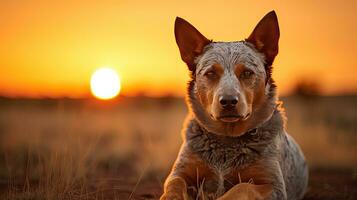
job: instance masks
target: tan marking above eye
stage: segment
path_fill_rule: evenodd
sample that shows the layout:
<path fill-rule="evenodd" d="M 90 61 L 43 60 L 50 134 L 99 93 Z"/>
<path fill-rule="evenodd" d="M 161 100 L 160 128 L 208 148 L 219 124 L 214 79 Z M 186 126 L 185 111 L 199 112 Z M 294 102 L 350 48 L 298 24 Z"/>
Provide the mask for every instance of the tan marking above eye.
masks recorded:
<path fill-rule="evenodd" d="M 235 68 L 235 73 L 237 77 L 240 77 L 240 75 L 246 68 L 244 64 L 237 64 Z"/>
<path fill-rule="evenodd" d="M 212 67 L 214 70 L 218 75 L 222 75 L 224 71 L 223 67 L 219 64 L 215 64 L 213 65 L 212 66 Z"/>

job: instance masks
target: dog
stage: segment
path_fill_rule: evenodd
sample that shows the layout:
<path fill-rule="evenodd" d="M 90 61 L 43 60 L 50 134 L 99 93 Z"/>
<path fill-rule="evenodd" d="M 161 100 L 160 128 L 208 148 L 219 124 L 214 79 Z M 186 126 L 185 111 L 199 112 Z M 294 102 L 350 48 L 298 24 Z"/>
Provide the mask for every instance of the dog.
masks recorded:
<path fill-rule="evenodd" d="M 164 184 L 164 191 L 160 200 L 213 199 L 224 200 L 240 199 L 244 200 L 263 199 L 286 199 L 293 200 L 302 199 L 307 188 L 308 176 L 308 168 L 303 153 L 292 137 L 285 132 L 285 117 L 283 107 L 277 96 L 276 87 L 271 75 L 273 62 L 278 52 L 278 43 L 280 35 L 278 20 L 274 10 L 264 16 L 247 39 L 234 42 L 214 42 L 206 38 L 193 26 L 182 18 L 177 17 L 175 21 L 175 37 L 182 59 L 187 65 L 191 75 L 188 87 L 187 103 L 190 111 L 183 130 L 184 141 L 171 171 Z"/>

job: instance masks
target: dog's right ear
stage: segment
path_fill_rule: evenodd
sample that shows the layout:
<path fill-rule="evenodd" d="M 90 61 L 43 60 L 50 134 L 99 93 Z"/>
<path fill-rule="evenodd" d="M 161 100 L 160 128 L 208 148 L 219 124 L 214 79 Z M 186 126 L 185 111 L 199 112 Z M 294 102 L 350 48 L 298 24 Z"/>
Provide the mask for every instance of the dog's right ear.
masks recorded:
<path fill-rule="evenodd" d="M 179 17 L 176 17 L 175 24 L 175 34 L 176 42 L 179 48 L 182 60 L 188 65 L 190 71 L 195 71 L 195 65 L 194 61 L 196 57 L 200 55 L 203 51 L 204 47 L 212 41 L 209 40 L 204 36 L 193 26 L 185 20 Z"/>

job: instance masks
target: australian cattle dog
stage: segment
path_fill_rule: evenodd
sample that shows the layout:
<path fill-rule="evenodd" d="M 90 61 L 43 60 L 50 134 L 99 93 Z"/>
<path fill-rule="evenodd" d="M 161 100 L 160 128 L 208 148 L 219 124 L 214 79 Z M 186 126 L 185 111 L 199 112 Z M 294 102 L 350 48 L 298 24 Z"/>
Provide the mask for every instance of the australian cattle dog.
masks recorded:
<path fill-rule="evenodd" d="M 183 131 L 184 140 L 177 158 L 168 177 L 165 182 L 163 194 L 161 200 L 211 199 L 228 200 L 268 199 L 281 200 L 285 199 L 292 200 L 302 199 L 306 190 L 308 177 L 308 168 L 303 154 L 298 145 L 291 136 L 285 132 L 285 117 L 281 103 L 278 99 L 275 85 L 271 75 L 273 62 L 278 52 L 278 44 L 280 33 L 276 13 L 272 10 L 260 21 L 247 39 L 233 42 L 215 42 L 206 38 L 193 26 L 182 18 L 177 17 L 175 23 L 175 37 L 183 61 L 187 64 L 191 77 L 188 87 L 187 103 L 190 110 Z"/>

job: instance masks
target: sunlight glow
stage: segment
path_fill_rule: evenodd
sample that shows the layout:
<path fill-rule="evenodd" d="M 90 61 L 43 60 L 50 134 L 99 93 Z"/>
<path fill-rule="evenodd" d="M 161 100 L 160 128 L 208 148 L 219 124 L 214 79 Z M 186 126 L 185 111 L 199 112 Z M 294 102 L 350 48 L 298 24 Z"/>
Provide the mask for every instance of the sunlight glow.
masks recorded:
<path fill-rule="evenodd" d="M 174 23 L 177 16 L 183 17 L 208 38 L 214 41 L 238 41 L 248 37 L 261 18 L 271 10 L 275 10 L 278 16 L 281 36 L 278 55 L 274 62 L 273 76 L 280 94 L 284 96 L 292 94 L 300 82 L 307 81 L 316 82 L 323 95 L 357 94 L 357 51 L 356 0 L 336 1 L 332 0 L 302 1 L 290 1 L 232 0 L 221 3 L 206 0 L 192 1 L 187 0 L 175 1 L 160 0 L 156 1 L 102 1 L 20 1 L 0 1 L 0 96 L 15 97 L 38 98 L 48 97 L 53 98 L 87 98 L 90 94 L 89 79 L 96 68 L 120 66 L 118 73 L 122 82 L 120 96 L 149 96 L 153 97 L 176 96 L 185 97 L 187 82 L 190 78 L 190 73 L 182 60 L 175 40 Z"/>
<path fill-rule="evenodd" d="M 113 98 L 119 94 L 121 88 L 121 84 L 120 79 L 117 73 L 117 72 L 110 68 L 100 68 L 93 73 L 91 77 L 90 83 L 91 91 L 94 96 L 99 99 L 105 100 Z"/>

